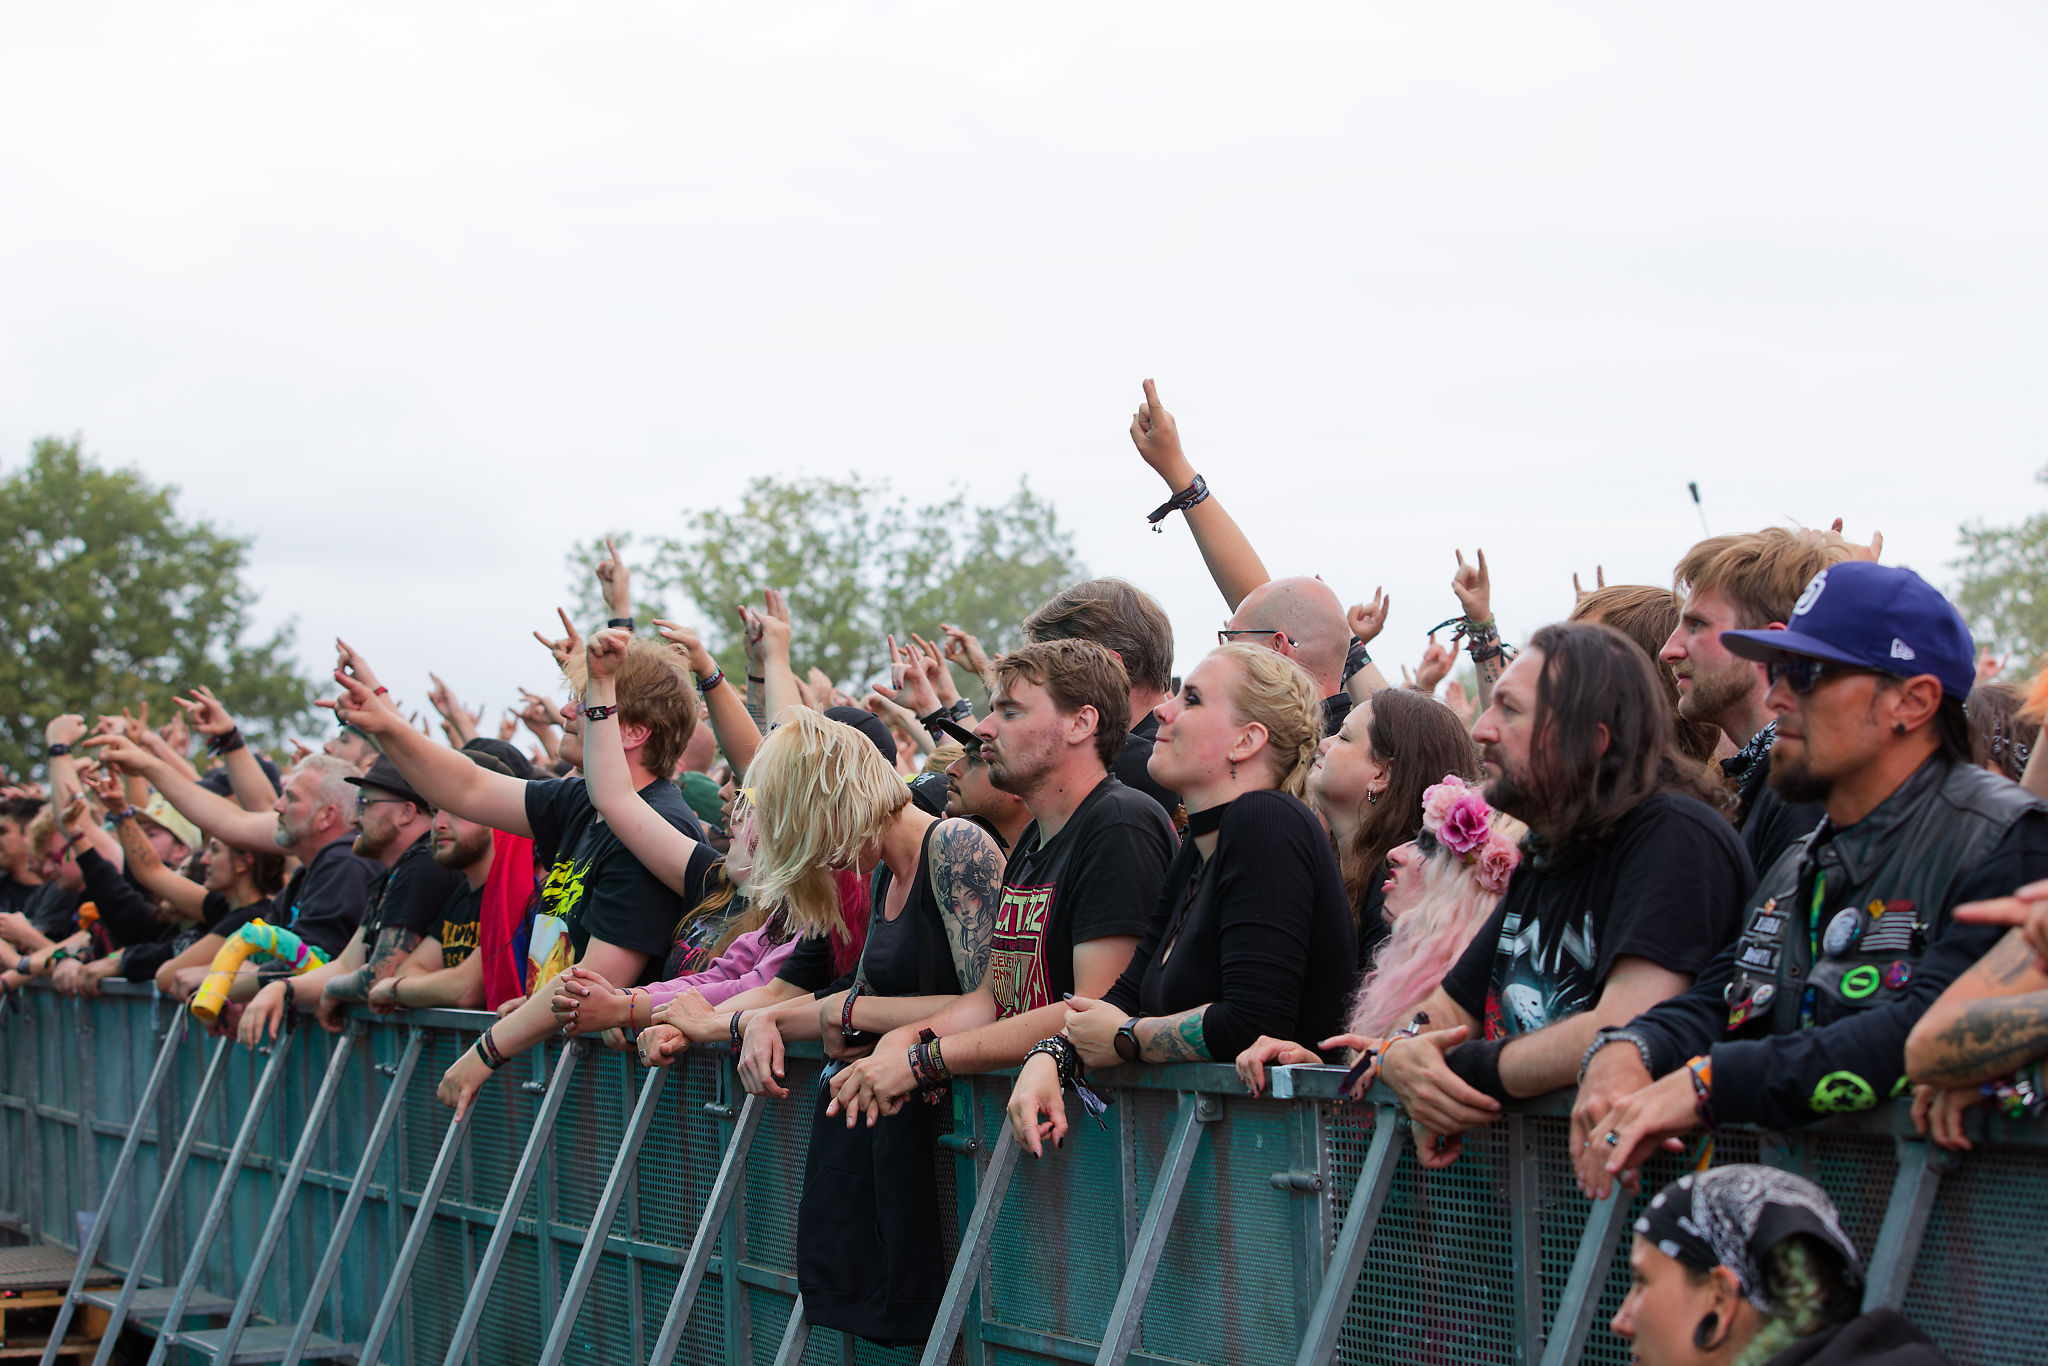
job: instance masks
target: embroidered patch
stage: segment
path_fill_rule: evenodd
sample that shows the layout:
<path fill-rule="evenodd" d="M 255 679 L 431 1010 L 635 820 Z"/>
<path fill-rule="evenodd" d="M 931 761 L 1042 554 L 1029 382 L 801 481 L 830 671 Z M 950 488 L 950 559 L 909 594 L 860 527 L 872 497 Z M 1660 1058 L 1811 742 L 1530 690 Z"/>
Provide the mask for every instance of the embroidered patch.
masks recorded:
<path fill-rule="evenodd" d="M 1857 1074 L 1845 1070 L 1828 1073 L 1819 1080 L 1811 1098 L 1811 1108 L 1818 1113 L 1838 1113 L 1863 1110 L 1873 1108 L 1878 1101 L 1872 1086 Z"/>

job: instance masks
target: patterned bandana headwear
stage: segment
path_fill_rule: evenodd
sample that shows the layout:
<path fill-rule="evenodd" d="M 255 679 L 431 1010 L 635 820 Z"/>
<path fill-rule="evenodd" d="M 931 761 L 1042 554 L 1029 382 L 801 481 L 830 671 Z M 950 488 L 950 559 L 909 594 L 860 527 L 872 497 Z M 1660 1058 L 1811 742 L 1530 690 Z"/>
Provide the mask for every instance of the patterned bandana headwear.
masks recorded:
<path fill-rule="evenodd" d="M 1832 1247 L 1843 1256 L 1845 1277 L 1854 1285 L 1862 1282 L 1861 1262 L 1828 1195 L 1812 1182 L 1779 1169 L 1757 1165 L 1730 1165 L 1683 1177 L 1656 1195 L 1633 1228 L 1665 1254 L 1701 1272 L 1723 1265 L 1735 1272 L 1747 1300 L 1767 1314 L 1772 1308 L 1764 1296 L 1763 1264 L 1771 1249 L 1788 1237 L 1803 1232 Z"/>

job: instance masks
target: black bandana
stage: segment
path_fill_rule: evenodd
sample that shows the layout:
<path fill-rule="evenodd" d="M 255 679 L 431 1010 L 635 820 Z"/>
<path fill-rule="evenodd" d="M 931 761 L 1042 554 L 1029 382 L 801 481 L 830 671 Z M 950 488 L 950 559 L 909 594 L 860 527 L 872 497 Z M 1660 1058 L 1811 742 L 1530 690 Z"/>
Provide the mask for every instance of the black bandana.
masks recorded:
<path fill-rule="evenodd" d="M 1739 786 L 1746 785 L 1756 767 L 1768 754 L 1774 742 L 1776 733 L 1776 718 L 1773 718 L 1750 739 L 1736 755 L 1720 761 L 1722 772 L 1736 781 Z"/>
<path fill-rule="evenodd" d="M 1746 1298 L 1760 1310 L 1771 1310 L 1763 1294 L 1762 1263 L 1772 1247 L 1793 1234 L 1806 1233 L 1835 1248 L 1844 1258 L 1845 1274 L 1852 1283 L 1862 1282 L 1861 1263 L 1830 1199 L 1812 1182 L 1776 1168 L 1754 1165 L 1731 1165 L 1681 1177 L 1654 1197 L 1633 1229 L 1665 1254 L 1701 1272 L 1722 1265 L 1734 1270 Z"/>

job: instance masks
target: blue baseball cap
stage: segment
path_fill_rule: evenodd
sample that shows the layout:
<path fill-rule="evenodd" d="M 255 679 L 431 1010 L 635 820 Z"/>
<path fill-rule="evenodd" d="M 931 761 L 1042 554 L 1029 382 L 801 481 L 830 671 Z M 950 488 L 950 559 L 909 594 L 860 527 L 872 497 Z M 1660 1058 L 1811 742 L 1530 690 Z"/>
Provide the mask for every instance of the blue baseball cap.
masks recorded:
<path fill-rule="evenodd" d="M 1784 630 L 1725 631 L 1720 639 L 1733 654 L 1762 663 L 1790 656 L 1813 658 L 1908 677 L 1930 674 L 1939 680 L 1946 695 L 1965 701 L 1974 683 L 1976 652 L 1972 636 L 1954 605 L 1913 571 L 1866 561 L 1848 561 L 1820 570 L 1804 589 Z"/>

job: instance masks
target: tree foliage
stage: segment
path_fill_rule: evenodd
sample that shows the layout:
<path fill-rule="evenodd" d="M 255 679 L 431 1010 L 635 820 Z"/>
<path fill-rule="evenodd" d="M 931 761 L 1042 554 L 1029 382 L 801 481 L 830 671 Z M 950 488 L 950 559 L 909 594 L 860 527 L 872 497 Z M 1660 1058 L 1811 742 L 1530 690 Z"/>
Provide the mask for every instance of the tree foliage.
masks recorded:
<path fill-rule="evenodd" d="M 1962 574 L 1954 599 L 1981 646 L 2014 655 L 2014 663 L 2028 669 L 2048 648 L 2048 513 L 2039 513 L 2011 526 L 1988 526 L 1979 522 L 1964 525 L 1959 532 L 1963 555 L 1953 564 Z M 2048 484 L 2048 467 L 2035 477 Z"/>
<path fill-rule="evenodd" d="M 174 488 L 153 486 L 136 471 L 101 469 L 75 439 L 37 439 L 25 466 L 0 474 L 0 623 L 8 647 L 0 653 L 0 768 L 24 774 L 39 761 L 47 719 L 68 710 L 93 717 L 149 702 L 153 722 L 169 717 L 172 694 L 202 683 L 212 689 L 258 743 L 280 740 L 285 727 L 306 720 L 311 686 L 290 663 L 290 628 L 255 643 L 247 639 L 253 592 L 240 578 L 250 541 L 219 533 L 208 521 L 184 522 L 174 506 Z"/>
<path fill-rule="evenodd" d="M 736 508 L 695 511 L 681 536 L 640 543 L 627 557 L 633 562 L 636 616 L 645 623 L 659 602 L 691 603 L 697 624 L 729 670 L 741 663 L 736 603 L 760 606 L 762 589 L 773 587 L 787 594 L 794 623 L 792 658 L 799 672 L 815 665 L 843 685 L 863 681 L 887 664 L 885 634 L 934 636 L 942 619 L 975 634 L 992 655 L 1021 643 L 1021 622 L 1030 610 L 1084 573 L 1053 507 L 1022 483 L 1003 504 L 970 507 L 962 494 L 914 508 L 880 480 L 761 477 L 747 485 Z M 570 554 L 575 591 L 587 618 L 603 615 L 592 571 L 604 548 L 602 537 Z"/>

